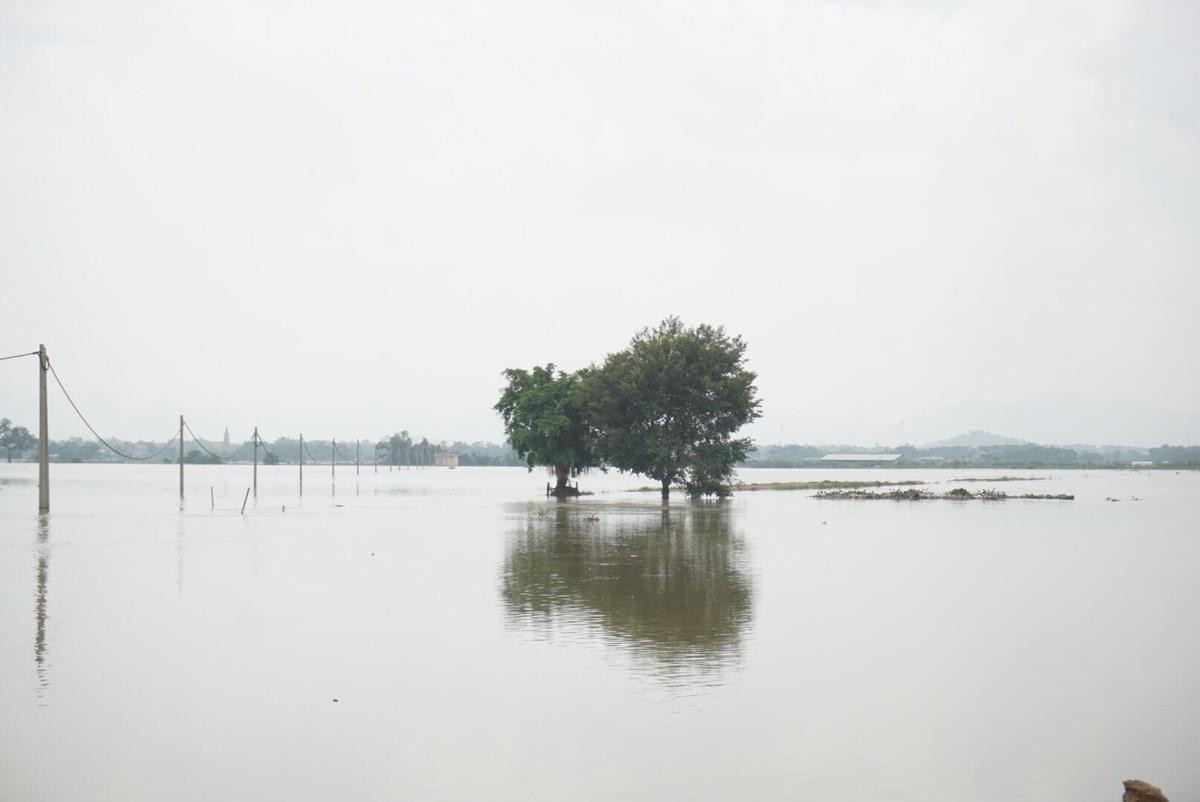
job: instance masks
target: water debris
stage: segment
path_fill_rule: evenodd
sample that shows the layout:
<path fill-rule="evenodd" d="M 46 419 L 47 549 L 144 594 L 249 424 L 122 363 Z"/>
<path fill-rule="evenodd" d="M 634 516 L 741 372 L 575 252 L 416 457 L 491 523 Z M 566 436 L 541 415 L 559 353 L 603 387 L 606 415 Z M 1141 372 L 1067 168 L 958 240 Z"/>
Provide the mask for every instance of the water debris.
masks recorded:
<path fill-rule="evenodd" d="M 991 489 L 972 492 L 964 488 L 956 488 L 941 494 L 926 490 L 910 488 L 882 492 L 858 489 L 836 490 L 824 490 L 815 494 L 815 498 L 857 500 L 974 500 L 997 501 L 1012 499 L 1073 500 L 1075 496 L 1068 494 L 1036 494 L 1032 493 L 1011 495 Z"/>
<path fill-rule="evenodd" d="M 982 478 L 976 477 L 965 477 L 948 480 L 951 482 L 963 482 L 967 483 L 986 482 L 1034 481 L 1046 480 L 1051 477 L 1035 476 L 1028 477 L 1014 476 L 1002 476 L 998 477 L 986 477 Z"/>
<path fill-rule="evenodd" d="M 735 483 L 730 486 L 733 491 L 788 490 L 819 490 L 857 488 L 870 488 L 900 486 L 926 485 L 926 482 L 918 480 L 879 481 L 866 480 L 819 480 L 815 481 L 800 481 L 757 483 Z M 661 487 L 644 486 L 635 489 L 635 492 L 661 492 Z M 683 490 L 682 485 L 674 489 Z"/>
<path fill-rule="evenodd" d="M 753 491 L 766 490 L 805 490 L 852 489 L 863 488 L 926 485 L 926 482 L 918 480 L 886 481 L 848 480 L 821 480 L 815 481 L 757 483 L 736 483 L 731 486 L 733 490 Z"/>

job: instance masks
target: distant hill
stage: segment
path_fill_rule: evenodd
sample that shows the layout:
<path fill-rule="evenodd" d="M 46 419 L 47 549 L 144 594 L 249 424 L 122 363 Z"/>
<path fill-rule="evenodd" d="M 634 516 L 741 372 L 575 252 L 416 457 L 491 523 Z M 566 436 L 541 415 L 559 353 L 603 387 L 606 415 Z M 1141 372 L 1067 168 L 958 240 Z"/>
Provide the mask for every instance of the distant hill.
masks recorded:
<path fill-rule="evenodd" d="M 924 448 L 967 447 L 979 447 L 1009 445 L 1022 445 L 1029 442 L 1023 440 L 994 434 L 980 430 L 973 430 L 944 440 L 928 443 Z"/>

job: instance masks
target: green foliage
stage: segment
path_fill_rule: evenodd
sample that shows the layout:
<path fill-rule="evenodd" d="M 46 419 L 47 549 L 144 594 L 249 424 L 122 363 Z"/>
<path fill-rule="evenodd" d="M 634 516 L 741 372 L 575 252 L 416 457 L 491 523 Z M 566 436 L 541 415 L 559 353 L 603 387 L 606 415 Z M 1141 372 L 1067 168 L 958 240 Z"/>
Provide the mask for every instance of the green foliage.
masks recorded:
<path fill-rule="evenodd" d="M 188 464 L 222 464 L 222 460 L 217 457 L 211 456 L 198 449 L 194 449 L 187 452 L 184 458 L 184 462 Z"/>
<path fill-rule="evenodd" d="M 37 439 L 23 426 L 12 426 L 11 421 L 3 417 L 0 421 L 0 448 L 5 449 L 7 462 L 11 462 L 14 452 L 19 454 L 32 448 L 36 445 Z"/>
<path fill-rule="evenodd" d="M 673 483 L 682 482 L 690 496 L 728 495 L 735 465 L 746 458 L 752 441 L 732 437 L 744 425 L 760 416 L 754 373 L 745 368 L 745 342 L 739 337 L 729 337 L 722 327 L 685 327 L 678 318 L 668 318 L 655 328 L 640 331 L 625 350 L 609 355 L 600 369 L 588 372 L 585 383 L 586 406 L 591 424 L 599 434 L 599 451 L 605 462 L 623 471 L 639 473 L 659 481 L 665 499 Z"/>
<path fill-rule="evenodd" d="M 503 418 L 508 442 L 530 469 L 539 465 L 555 467 L 557 487 L 565 488 L 567 478 L 597 465 L 589 426 L 582 412 L 578 397 L 583 379 L 583 373 L 568 374 L 557 370 L 552 363 L 531 370 L 509 369 L 504 372 L 507 383 L 495 408 Z"/>

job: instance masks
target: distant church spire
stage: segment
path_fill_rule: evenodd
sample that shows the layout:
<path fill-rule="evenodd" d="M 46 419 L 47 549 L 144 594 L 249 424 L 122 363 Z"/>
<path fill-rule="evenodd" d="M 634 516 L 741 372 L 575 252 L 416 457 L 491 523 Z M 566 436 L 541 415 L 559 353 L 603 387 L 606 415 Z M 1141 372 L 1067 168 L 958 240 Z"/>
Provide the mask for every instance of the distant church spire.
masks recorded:
<path fill-rule="evenodd" d="M 227 445 L 230 444 L 230 436 L 228 426 L 226 426 L 224 432 L 223 443 Z"/>

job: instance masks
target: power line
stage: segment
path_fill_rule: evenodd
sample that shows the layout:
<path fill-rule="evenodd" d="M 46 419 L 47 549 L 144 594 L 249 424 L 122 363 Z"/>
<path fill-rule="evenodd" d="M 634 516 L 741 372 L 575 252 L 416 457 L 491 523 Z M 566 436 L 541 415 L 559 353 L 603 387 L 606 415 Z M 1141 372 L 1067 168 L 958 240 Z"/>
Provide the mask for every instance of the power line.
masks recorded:
<path fill-rule="evenodd" d="M 254 435 L 257 439 L 258 443 L 263 449 L 265 454 L 273 459 L 278 459 L 275 455 L 271 453 L 262 437 L 256 433 Z"/>
<path fill-rule="evenodd" d="M 160 450 L 148 456 L 134 456 L 126 453 L 115 447 L 103 438 L 83 415 L 67 391 L 48 358 L 46 358 L 46 365 L 71 406 L 85 425 L 92 433 L 97 440 L 119 456 L 132 461 L 146 461 L 154 458 L 164 453 L 177 438 L 178 434 L 174 434 Z"/>
<path fill-rule="evenodd" d="M 205 446 L 197 435 L 191 430 L 189 425 L 188 425 L 185 420 L 184 427 L 193 438 L 196 443 L 200 448 L 202 450 L 210 456 L 220 461 L 223 459 L 220 456 L 214 453 Z"/>
<path fill-rule="evenodd" d="M 29 353 L 16 354 L 8 356 L 0 357 L 0 361 L 3 361 L 32 355 L 35 356 L 39 354 L 39 351 L 27 352 Z"/>

